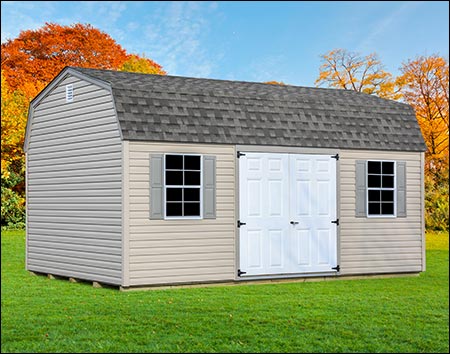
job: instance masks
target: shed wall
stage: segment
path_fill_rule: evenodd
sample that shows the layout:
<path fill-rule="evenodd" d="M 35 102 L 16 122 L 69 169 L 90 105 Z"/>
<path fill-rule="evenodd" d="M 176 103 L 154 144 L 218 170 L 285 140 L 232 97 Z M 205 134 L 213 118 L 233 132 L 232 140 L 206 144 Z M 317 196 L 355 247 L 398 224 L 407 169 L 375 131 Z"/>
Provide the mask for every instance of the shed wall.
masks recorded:
<path fill-rule="evenodd" d="M 125 284 L 131 286 L 174 283 L 233 280 L 235 272 L 235 166 L 235 147 L 230 145 L 182 144 L 139 142 L 129 141 L 128 162 L 124 170 L 129 172 L 129 191 L 125 200 L 125 214 L 129 216 L 128 234 L 125 230 L 125 241 L 129 246 L 128 252 L 129 268 L 125 276 Z M 150 220 L 150 191 L 149 178 L 151 174 L 149 165 L 150 155 L 163 153 L 191 153 L 216 156 L 216 197 L 217 219 L 189 220 Z"/>
<path fill-rule="evenodd" d="M 108 90 L 72 76 L 67 76 L 34 108 L 30 129 L 27 161 L 27 269 L 34 271 L 97 281 L 121 285 L 122 273 L 121 221 L 122 215 L 121 199 L 122 195 L 122 144 L 112 96 Z M 74 101 L 66 104 L 65 93 L 65 84 L 74 84 Z"/>
<path fill-rule="evenodd" d="M 339 163 L 340 168 L 340 258 L 341 274 L 397 273 L 402 272 L 419 272 L 425 269 L 423 254 L 423 209 L 422 200 L 423 187 L 421 153 L 345 150 L 341 150 Z M 356 180 L 355 171 L 356 160 L 387 160 L 406 161 L 406 171 L 407 217 L 387 217 L 377 218 L 355 217 L 356 202 L 355 187 Z"/>

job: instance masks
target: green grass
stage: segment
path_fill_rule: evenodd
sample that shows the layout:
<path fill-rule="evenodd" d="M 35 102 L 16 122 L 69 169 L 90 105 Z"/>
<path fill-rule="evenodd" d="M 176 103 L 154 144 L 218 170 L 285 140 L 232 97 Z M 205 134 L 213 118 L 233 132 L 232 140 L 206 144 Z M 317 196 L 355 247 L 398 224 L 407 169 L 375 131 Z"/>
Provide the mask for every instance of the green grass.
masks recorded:
<path fill-rule="evenodd" d="M 50 280 L 42 276 L 31 276 L 24 269 L 24 232 L 2 232 L 1 314 L 1 352 L 400 352 L 449 352 L 449 306 L 448 233 L 428 234 L 427 239 L 427 271 L 418 277 L 334 281 L 330 282 L 288 283 L 261 285 L 250 285 L 126 292 L 105 288 L 97 289 L 86 283 L 72 284 L 65 280 Z"/>

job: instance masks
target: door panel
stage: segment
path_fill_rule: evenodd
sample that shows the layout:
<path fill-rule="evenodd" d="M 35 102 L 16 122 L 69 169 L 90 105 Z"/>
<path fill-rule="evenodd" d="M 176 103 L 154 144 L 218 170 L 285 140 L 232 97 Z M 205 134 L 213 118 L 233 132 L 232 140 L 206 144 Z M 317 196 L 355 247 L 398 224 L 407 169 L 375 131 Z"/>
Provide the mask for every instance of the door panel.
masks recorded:
<path fill-rule="evenodd" d="M 268 230 L 269 238 L 269 267 L 273 268 L 274 267 L 282 268 L 284 264 L 283 259 L 284 254 L 283 239 L 283 234 L 282 230 Z"/>
<path fill-rule="evenodd" d="M 290 241 L 294 249 L 288 251 L 293 261 L 292 272 L 330 272 L 336 265 L 336 243 L 337 239 L 336 224 L 331 223 L 336 217 L 336 160 L 327 155 L 290 155 L 290 164 L 293 168 L 290 175 L 291 181 L 291 201 L 291 220 L 299 222 L 291 227 L 297 231 L 290 233 Z M 307 248 L 309 252 L 309 257 L 306 256 Z M 302 235 L 300 239 L 298 231 Z M 305 262 L 307 257 L 309 261 Z"/>
<path fill-rule="evenodd" d="M 245 157 L 241 157 L 239 161 L 240 185 L 240 200 L 240 221 L 247 223 L 240 228 L 240 269 L 250 275 L 277 274 L 284 272 L 286 243 L 289 231 L 289 206 L 285 201 L 289 199 L 289 183 L 286 177 L 289 173 L 289 160 L 287 154 L 257 154 L 247 153 Z"/>
<path fill-rule="evenodd" d="M 246 254 L 248 255 L 248 267 L 254 269 L 261 269 L 263 266 L 262 261 L 263 257 L 262 250 L 263 239 L 262 235 L 263 233 L 261 229 L 252 229 L 248 231 L 247 238 L 247 250 Z"/>
<path fill-rule="evenodd" d="M 248 275 L 285 274 L 315 272 L 330 272 L 336 265 L 336 225 L 330 222 L 336 218 L 336 160 L 329 155 L 304 155 L 282 154 L 246 153 L 239 161 L 240 221 L 247 223 L 240 228 L 240 269 Z M 298 224 L 290 224 L 291 220 Z"/>
<path fill-rule="evenodd" d="M 292 265 L 294 269 L 301 267 L 306 267 L 311 266 L 311 233 L 311 229 L 301 229 L 297 228 L 293 231 L 292 242 L 293 250 L 296 251 L 296 257 L 293 258 L 293 263 Z"/>

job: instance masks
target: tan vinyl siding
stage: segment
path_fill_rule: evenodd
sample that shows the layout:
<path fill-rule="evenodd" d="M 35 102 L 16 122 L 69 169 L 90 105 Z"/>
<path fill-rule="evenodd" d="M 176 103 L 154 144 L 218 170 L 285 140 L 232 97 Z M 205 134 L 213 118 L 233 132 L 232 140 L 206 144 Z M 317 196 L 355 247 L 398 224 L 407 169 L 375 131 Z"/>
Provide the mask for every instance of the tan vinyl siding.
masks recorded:
<path fill-rule="evenodd" d="M 422 188 L 421 178 L 422 174 L 421 153 L 342 150 L 340 154 L 340 227 L 340 260 L 341 274 L 345 275 L 352 274 L 418 272 L 422 270 L 424 260 L 422 256 L 423 249 Z M 380 218 L 355 217 L 356 200 L 355 193 L 355 168 L 356 160 L 387 160 L 406 161 L 406 169 L 407 217 L 397 218 L 388 217 Z"/>
<path fill-rule="evenodd" d="M 186 144 L 137 142 L 129 141 L 128 164 L 124 169 L 129 171 L 129 204 L 124 208 L 129 210 L 129 228 L 127 237 L 129 246 L 129 286 L 175 283 L 234 280 L 235 271 L 234 267 L 235 253 L 235 223 L 234 210 L 235 190 L 234 147 L 221 145 Z M 149 168 L 150 154 L 191 153 L 216 156 L 216 168 L 217 218 L 198 220 L 149 220 L 150 190 L 149 179 L 150 173 Z"/>
<path fill-rule="evenodd" d="M 57 85 L 39 103 L 34 109 L 31 122 L 27 160 L 27 269 L 34 271 L 122 285 L 122 151 L 120 133 L 111 94 L 108 90 L 69 75 Z M 66 104 L 65 92 L 65 84 L 72 84 L 74 89 L 74 101 Z"/>

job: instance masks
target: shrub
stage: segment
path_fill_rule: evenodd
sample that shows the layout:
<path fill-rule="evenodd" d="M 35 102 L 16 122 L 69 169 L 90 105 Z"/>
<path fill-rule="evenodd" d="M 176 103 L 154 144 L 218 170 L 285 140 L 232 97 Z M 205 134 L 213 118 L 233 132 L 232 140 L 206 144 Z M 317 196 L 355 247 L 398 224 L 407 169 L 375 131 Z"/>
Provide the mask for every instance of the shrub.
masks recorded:
<path fill-rule="evenodd" d="M 425 221 L 427 230 L 449 230 L 449 188 L 448 179 L 449 175 L 448 168 L 442 170 L 441 174 L 425 174 Z"/>
<path fill-rule="evenodd" d="M 20 190 L 15 190 L 15 188 L 23 183 L 23 177 L 12 173 L 6 178 L 1 178 L 1 229 L 21 229 L 25 228 L 25 219 L 26 215 L 25 210 L 25 199 Z"/>

